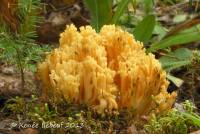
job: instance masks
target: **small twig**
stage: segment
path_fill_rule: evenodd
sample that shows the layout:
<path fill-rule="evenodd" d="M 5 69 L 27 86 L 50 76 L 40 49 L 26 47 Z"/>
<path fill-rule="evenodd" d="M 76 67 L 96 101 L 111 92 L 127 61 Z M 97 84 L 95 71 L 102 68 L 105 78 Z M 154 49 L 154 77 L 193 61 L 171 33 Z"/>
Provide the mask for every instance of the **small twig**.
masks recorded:
<path fill-rule="evenodd" d="M 20 70 L 21 78 L 21 87 L 23 91 L 24 89 L 25 82 L 24 73 L 23 66 L 21 62 L 20 54 L 17 48 L 15 48 L 17 53 L 18 66 Z"/>
<path fill-rule="evenodd" d="M 162 56 L 167 56 L 165 57 L 173 58 L 179 60 L 181 59 L 177 57 L 172 55 L 168 55 L 165 53 L 160 52 L 159 54 Z"/>
<path fill-rule="evenodd" d="M 200 14 L 198 15 L 192 19 L 181 24 L 175 27 L 168 32 L 164 38 L 168 37 L 177 33 L 181 31 L 191 27 L 195 25 L 200 24 Z"/>

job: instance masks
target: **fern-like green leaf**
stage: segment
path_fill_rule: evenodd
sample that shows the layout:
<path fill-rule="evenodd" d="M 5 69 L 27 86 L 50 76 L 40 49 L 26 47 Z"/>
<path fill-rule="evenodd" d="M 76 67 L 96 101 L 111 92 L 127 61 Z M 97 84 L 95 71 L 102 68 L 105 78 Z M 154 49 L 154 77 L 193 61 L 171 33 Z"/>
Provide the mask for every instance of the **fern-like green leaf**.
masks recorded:
<path fill-rule="evenodd" d="M 20 27 L 19 33 L 24 39 L 24 37 L 29 38 L 33 38 L 37 37 L 36 30 L 36 24 L 40 22 L 42 18 L 43 17 L 39 17 L 38 14 L 37 14 L 40 9 L 42 5 L 40 0 L 18 0 L 19 10 L 19 17 L 21 22 Z"/>

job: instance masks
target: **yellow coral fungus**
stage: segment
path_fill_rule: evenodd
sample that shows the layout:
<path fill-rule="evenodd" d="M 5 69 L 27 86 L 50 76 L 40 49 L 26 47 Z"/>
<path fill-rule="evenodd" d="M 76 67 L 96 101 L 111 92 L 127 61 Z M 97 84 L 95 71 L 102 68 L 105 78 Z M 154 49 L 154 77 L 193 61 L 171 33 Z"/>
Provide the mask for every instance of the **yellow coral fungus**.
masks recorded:
<path fill-rule="evenodd" d="M 153 54 L 146 54 L 142 44 L 139 42 L 135 41 L 132 35 L 113 25 L 106 25 L 102 27 L 100 33 L 96 33 L 90 26 L 81 27 L 79 33 L 74 25 L 69 25 L 61 35 L 60 42 L 60 47 L 56 49 L 48 55 L 46 60 L 38 65 L 38 74 L 43 83 L 44 94 L 47 95 L 48 91 L 52 92 L 54 96 L 58 98 L 62 96 L 68 101 L 73 101 L 76 103 L 84 103 L 98 110 L 98 112 L 103 113 L 106 108 L 109 111 L 115 109 L 127 107 L 135 109 L 136 114 L 146 114 L 153 110 L 161 111 L 163 110 L 170 109 L 176 97 L 176 93 L 168 94 L 167 92 L 168 82 L 166 79 L 166 73 L 162 69 L 160 63 L 155 58 Z"/>

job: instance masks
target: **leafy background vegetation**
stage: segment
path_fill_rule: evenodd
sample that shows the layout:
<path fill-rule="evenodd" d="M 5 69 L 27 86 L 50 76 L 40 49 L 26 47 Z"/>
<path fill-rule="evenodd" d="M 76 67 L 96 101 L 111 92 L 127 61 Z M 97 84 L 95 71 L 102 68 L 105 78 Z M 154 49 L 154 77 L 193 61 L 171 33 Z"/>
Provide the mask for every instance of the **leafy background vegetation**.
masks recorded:
<path fill-rule="evenodd" d="M 193 71 L 192 75 L 199 70 L 200 64 L 200 53 L 198 47 L 192 49 L 192 43 L 200 41 L 200 28 L 199 1 L 195 1 L 189 0 L 188 5 L 190 10 L 188 14 L 177 14 L 173 19 L 173 21 L 176 25 L 170 28 L 160 21 L 155 9 L 159 2 L 160 1 L 148 0 L 116 0 L 112 1 L 104 0 L 83 0 L 84 4 L 90 12 L 91 16 L 90 24 L 98 31 L 104 24 L 113 24 L 118 25 L 133 34 L 136 40 L 143 42 L 148 53 L 154 53 L 161 63 L 163 68 L 168 72 L 168 79 L 178 87 L 180 87 L 184 81 L 180 78 L 176 77 L 173 72 L 182 68 L 188 68 Z M 122 111 L 117 115 L 101 117 L 85 106 L 79 106 L 65 102 L 62 104 L 55 104 L 51 102 L 44 102 L 34 95 L 29 99 L 22 97 L 15 97 L 7 100 L 1 111 L 4 118 L 15 115 L 21 118 L 28 118 L 33 121 L 43 122 L 41 121 L 62 120 L 76 124 L 84 123 L 84 128 L 80 129 L 74 129 L 60 130 L 61 132 L 78 133 L 85 132 L 92 133 L 108 132 L 112 130 L 117 130 L 117 133 L 124 128 L 133 124 L 147 133 L 154 134 L 185 134 L 192 130 L 197 130 L 200 126 L 200 117 L 194 104 L 187 100 L 180 104 L 182 107 L 176 107 L 170 111 L 167 111 L 158 115 L 151 115 L 147 121 L 131 120 L 133 116 L 130 111 Z M 46 45 L 36 42 L 37 35 L 36 30 L 38 25 L 45 20 L 38 13 L 44 5 L 40 0 L 18 0 L 16 11 L 16 15 L 19 21 L 19 25 L 17 30 L 13 31 L 1 17 L 0 21 L 1 25 L 0 30 L 0 60 L 10 65 L 14 65 L 18 68 L 21 75 L 22 89 L 24 88 L 25 79 L 24 76 L 25 70 L 36 71 L 36 63 L 42 60 L 45 53 L 51 49 L 49 45 Z M 182 1 L 178 0 L 163 0 L 160 4 L 171 6 L 178 4 Z M 49 131 L 39 130 L 43 133 L 55 133 L 54 129 Z M 200 73 L 195 76 L 200 76 Z"/>

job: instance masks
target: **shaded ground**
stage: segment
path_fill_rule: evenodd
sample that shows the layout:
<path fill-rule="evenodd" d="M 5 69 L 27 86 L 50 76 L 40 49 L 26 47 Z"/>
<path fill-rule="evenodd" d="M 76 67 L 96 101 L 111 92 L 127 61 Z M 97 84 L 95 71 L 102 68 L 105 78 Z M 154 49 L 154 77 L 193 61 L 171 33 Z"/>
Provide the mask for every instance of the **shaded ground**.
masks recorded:
<path fill-rule="evenodd" d="M 1 118 L 0 127 L 0 133 L 14 133 L 18 134 L 25 133 L 30 134 L 44 133 L 48 133 L 57 131 L 57 133 L 88 133 L 94 130 L 103 133 L 128 133 L 133 134 L 138 133 L 145 134 L 142 124 L 147 122 L 147 117 L 141 117 L 141 123 L 134 120 L 130 120 L 134 116 L 126 110 L 122 110 L 119 115 L 108 116 L 101 117 L 85 106 L 75 105 L 69 104 L 65 102 L 54 106 L 52 102 L 44 102 L 39 96 L 40 93 L 39 86 L 33 73 L 27 71 L 25 74 L 26 82 L 25 88 L 21 90 L 21 83 L 20 74 L 16 68 L 2 64 L 0 67 L 0 105 L 1 111 L 0 120 Z M 42 13 L 46 19 L 38 30 L 39 37 L 37 41 L 47 43 L 54 42 L 58 43 L 59 34 L 65 29 L 65 25 L 73 22 L 78 26 L 89 24 L 89 12 L 83 7 L 83 3 L 79 1 L 77 2 L 72 1 L 72 3 L 53 3 L 49 2 L 47 7 L 46 12 Z M 177 89 L 178 93 L 177 103 L 180 103 L 187 99 L 191 99 L 200 110 L 200 63 L 195 63 L 188 67 L 182 68 L 173 72 L 174 75 L 184 80 L 183 85 L 179 88 L 172 86 L 173 89 Z M 25 119 L 27 118 L 41 123 L 40 119 L 51 120 L 56 120 L 59 122 L 63 120 L 81 125 L 80 122 L 85 122 L 84 127 L 77 129 L 57 129 L 52 131 L 51 129 L 42 129 L 38 131 L 37 129 L 23 129 L 19 130 L 15 125 L 12 130 L 8 124 L 22 120 L 29 122 Z M 167 7 L 161 4 L 157 11 L 158 18 L 162 24 L 168 26 L 170 28 L 181 23 L 183 22 L 173 22 L 174 14 L 178 10 L 179 10 L 189 18 L 191 12 L 192 13 L 194 8 L 188 7 L 186 2 L 185 3 Z M 21 99 L 10 100 L 9 105 L 7 105 L 6 101 L 16 95 L 25 97 Z M 190 46 L 193 49 L 200 49 L 199 41 Z M 176 32 L 180 29 L 176 27 L 171 30 L 170 35 Z M 36 99 L 30 98 L 33 93 Z M 185 28 L 188 26 L 183 24 L 181 28 Z M 17 101 L 19 105 L 13 105 Z M 174 9 L 178 9 L 172 13 Z M 16 108 L 12 109 L 12 105 Z M 191 134 L 199 133 L 199 131 Z M 54 4 L 54 7 L 50 6 Z M 11 107 L 4 107 L 9 106 Z"/>

